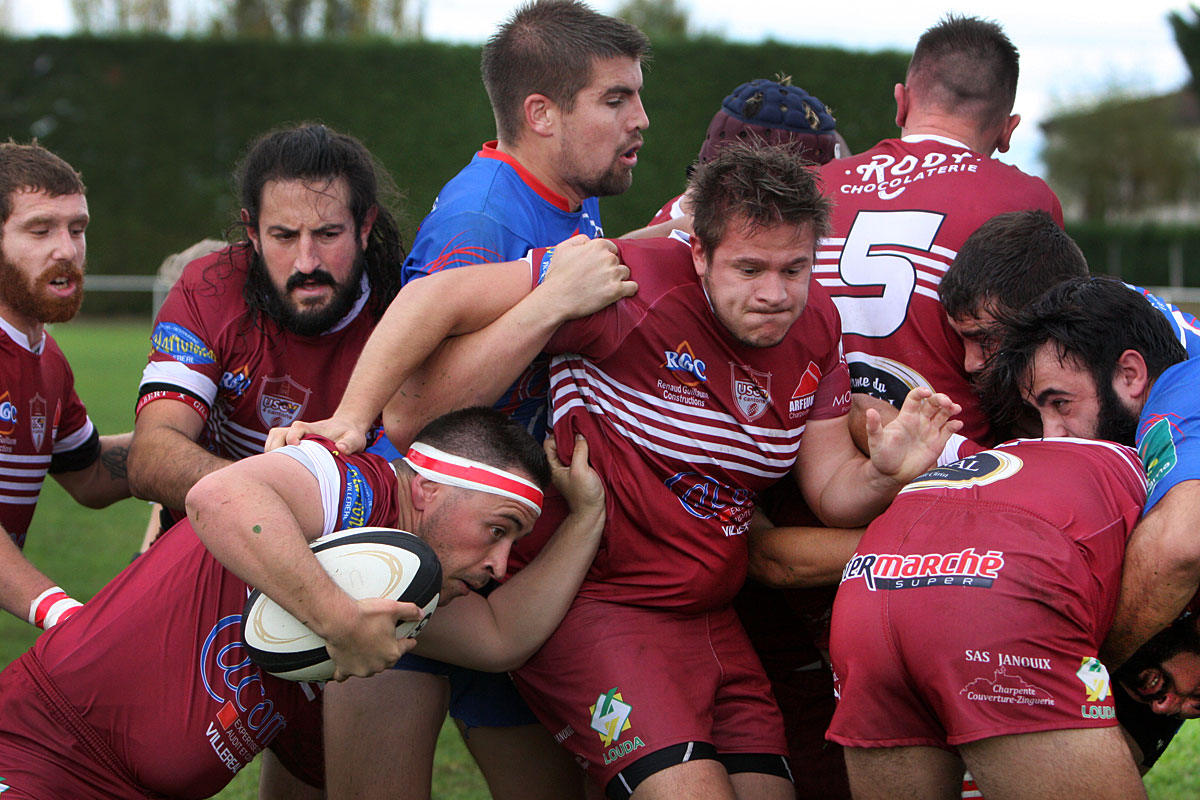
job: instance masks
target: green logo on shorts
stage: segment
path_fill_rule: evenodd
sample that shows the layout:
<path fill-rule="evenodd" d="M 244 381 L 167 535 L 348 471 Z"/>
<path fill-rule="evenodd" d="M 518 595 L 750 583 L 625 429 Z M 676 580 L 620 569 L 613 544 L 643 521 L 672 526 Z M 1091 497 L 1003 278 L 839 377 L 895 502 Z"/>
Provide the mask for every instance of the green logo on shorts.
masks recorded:
<path fill-rule="evenodd" d="M 1145 433 L 1138 447 L 1138 454 L 1144 467 L 1148 481 L 1148 493 L 1152 493 L 1156 484 L 1174 468 L 1177 462 L 1177 456 L 1170 421 L 1164 417 L 1155 422 Z"/>

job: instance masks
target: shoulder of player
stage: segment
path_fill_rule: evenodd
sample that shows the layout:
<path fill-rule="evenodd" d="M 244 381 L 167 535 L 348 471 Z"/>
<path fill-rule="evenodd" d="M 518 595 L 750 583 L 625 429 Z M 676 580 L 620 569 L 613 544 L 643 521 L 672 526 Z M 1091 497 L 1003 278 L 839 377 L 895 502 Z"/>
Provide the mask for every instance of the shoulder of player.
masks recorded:
<path fill-rule="evenodd" d="M 248 246 L 231 245 L 187 263 L 170 292 L 188 292 L 204 296 L 226 296 L 231 293 L 240 297 L 249 267 Z"/>

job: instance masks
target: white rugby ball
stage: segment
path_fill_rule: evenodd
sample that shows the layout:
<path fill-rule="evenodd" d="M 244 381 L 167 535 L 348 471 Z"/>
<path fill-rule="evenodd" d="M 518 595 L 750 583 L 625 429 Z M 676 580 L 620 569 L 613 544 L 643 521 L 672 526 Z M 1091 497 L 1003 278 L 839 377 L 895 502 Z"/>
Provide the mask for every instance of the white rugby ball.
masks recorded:
<path fill-rule="evenodd" d="M 396 638 L 415 637 L 431 617 L 440 597 L 442 574 L 440 562 L 431 547 L 413 534 L 394 529 L 371 527 L 339 531 L 319 538 L 310 544 L 316 558 L 338 586 L 355 599 L 387 597 L 402 602 L 411 602 L 422 608 L 425 616 L 418 622 L 403 621 L 396 628 Z M 331 679 L 335 670 L 323 639 L 259 590 L 253 590 L 244 607 L 242 625 L 243 640 L 251 660 L 269 673 L 285 679 L 300 681 L 318 681 Z"/>

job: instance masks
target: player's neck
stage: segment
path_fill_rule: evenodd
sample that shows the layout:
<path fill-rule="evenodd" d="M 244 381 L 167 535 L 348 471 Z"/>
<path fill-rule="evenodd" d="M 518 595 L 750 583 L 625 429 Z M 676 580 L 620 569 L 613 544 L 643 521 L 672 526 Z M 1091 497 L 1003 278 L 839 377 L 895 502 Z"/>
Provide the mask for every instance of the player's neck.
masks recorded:
<path fill-rule="evenodd" d="M 27 340 L 28 349 L 37 352 L 40 348 L 43 339 L 45 327 L 43 323 L 33 318 L 16 311 L 4 302 L 0 300 L 0 316 L 6 324 L 4 328 L 13 330 L 24 335 Z"/>
<path fill-rule="evenodd" d="M 397 469 L 397 528 L 414 534 L 417 532 L 418 518 L 419 514 L 414 507 L 412 500 L 410 472 L 407 467 L 401 466 L 404 462 L 399 459 L 393 462 L 393 467 Z"/>
<path fill-rule="evenodd" d="M 498 150 L 516 161 L 528 172 L 548 189 L 564 198 L 572 211 L 577 211 L 585 198 L 581 196 L 567 182 L 563 180 L 548 146 L 539 146 L 539 142 L 531 142 L 532 135 L 527 135 L 525 139 L 514 144 L 501 140 L 496 144 Z"/>
<path fill-rule="evenodd" d="M 993 155 L 997 143 L 984 141 L 984 137 L 973 124 L 948 115 L 936 114 L 914 115 L 910 113 L 910 118 L 902 129 L 902 136 L 940 136 L 963 143 L 973 151 L 989 156 Z"/>

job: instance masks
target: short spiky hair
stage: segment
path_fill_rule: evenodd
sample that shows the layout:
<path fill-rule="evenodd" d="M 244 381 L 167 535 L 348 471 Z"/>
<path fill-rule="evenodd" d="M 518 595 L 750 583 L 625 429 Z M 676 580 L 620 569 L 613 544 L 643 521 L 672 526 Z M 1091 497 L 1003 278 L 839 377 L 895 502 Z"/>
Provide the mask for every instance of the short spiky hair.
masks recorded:
<path fill-rule="evenodd" d="M 1173 364 L 1186 360 L 1188 353 L 1176 337 L 1167 318 L 1139 292 L 1118 280 L 1105 276 L 1070 278 L 1054 286 L 1029 307 L 1000 318 L 1005 334 L 999 349 L 992 355 L 983 373 L 980 388 L 991 418 L 1000 422 L 1010 422 L 1019 413 L 1024 391 L 1029 387 L 1030 371 L 1037 352 L 1044 343 L 1053 342 L 1060 358 L 1071 359 L 1091 374 L 1097 388 L 1110 382 L 1121 354 L 1127 350 L 1135 350 L 1142 355 L 1152 380 Z"/>
<path fill-rule="evenodd" d="M 811 225 L 816 239 L 830 235 L 832 203 L 823 194 L 812 166 L 787 145 L 756 146 L 752 144 L 736 143 L 723 147 L 711 161 L 698 165 L 690 180 L 688 191 L 694 211 L 693 229 L 702 246 L 711 254 L 724 238 L 730 222 L 736 220 L 759 228 L 783 224 L 797 226 Z"/>
<path fill-rule="evenodd" d="M 85 194 L 86 190 L 81 177 L 66 161 L 43 147 L 35 141 L 27 145 L 18 144 L 11 140 L 0 144 L 0 224 L 6 223 L 12 212 L 12 194 L 24 190 L 44 192 L 53 197 L 76 194 Z"/>
<path fill-rule="evenodd" d="M 990 313 L 1025 308 L 1049 288 L 1068 278 L 1088 276 L 1088 267 L 1085 257 L 1073 239 L 1043 210 L 1025 210 L 998 215 L 985 222 L 963 244 L 939 285 L 939 297 L 946 312 L 951 318 L 964 319 L 977 316 L 984 311 Z"/>
<path fill-rule="evenodd" d="M 595 60 L 623 57 L 644 61 L 650 56 L 649 39 L 634 26 L 622 20 L 600 14 L 578 0 L 534 0 L 518 8 L 487 42 L 483 49 L 481 68 L 483 82 L 490 99 L 500 140 L 507 143 L 516 142 L 522 133 L 524 100 L 531 94 L 543 94 L 566 112 L 572 111 L 578 92 L 590 82 Z"/>
<path fill-rule="evenodd" d="M 1019 53 L 998 23 L 974 17 L 949 14 L 936 25 L 926 31 L 919 40 L 908 69 L 906 84 L 926 101 L 962 116 L 968 116 L 984 124 L 992 124 L 1010 113 L 1014 102 L 1019 74 Z"/>
<path fill-rule="evenodd" d="M 414 438 L 414 442 L 422 442 L 445 452 L 495 467 L 523 474 L 544 490 L 550 483 L 550 467 L 541 445 L 521 426 L 495 409 L 486 407 L 472 407 L 451 412 L 435 419 L 424 427 Z"/>

